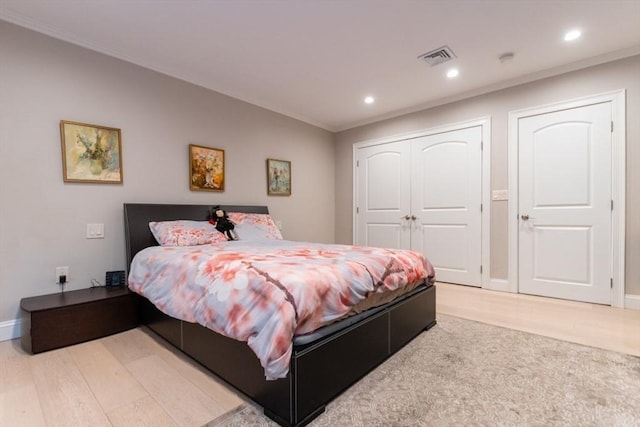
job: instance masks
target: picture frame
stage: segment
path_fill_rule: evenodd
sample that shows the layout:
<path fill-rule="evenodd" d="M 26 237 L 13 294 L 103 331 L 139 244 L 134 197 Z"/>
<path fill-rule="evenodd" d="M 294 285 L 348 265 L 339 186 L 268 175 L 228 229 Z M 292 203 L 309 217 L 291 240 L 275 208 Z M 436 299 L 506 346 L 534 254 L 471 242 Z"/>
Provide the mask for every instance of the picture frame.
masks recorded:
<path fill-rule="evenodd" d="M 202 146 L 194 144 L 189 144 L 189 168 L 190 172 L 189 181 L 191 191 L 208 191 L 221 192 L 225 190 L 225 153 L 223 149 Z"/>
<path fill-rule="evenodd" d="M 267 159 L 266 163 L 267 169 L 267 191 L 268 195 L 283 196 L 291 196 L 292 181 L 291 166 L 291 161 L 275 159 Z"/>
<path fill-rule="evenodd" d="M 61 120 L 60 125 L 61 143 L 63 170 L 63 182 L 114 184 L 123 184 L 121 129 L 91 124 Z"/>

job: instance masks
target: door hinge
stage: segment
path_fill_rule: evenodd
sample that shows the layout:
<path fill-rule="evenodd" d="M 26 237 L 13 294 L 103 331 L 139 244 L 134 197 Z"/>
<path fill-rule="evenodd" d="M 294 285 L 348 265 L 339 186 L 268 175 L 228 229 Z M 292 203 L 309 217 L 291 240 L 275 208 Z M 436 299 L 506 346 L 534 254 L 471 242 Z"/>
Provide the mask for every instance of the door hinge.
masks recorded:
<path fill-rule="evenodd" d="M 613 278 L 610 278 L 610 288 L 613 288 Z"/>
<path fill-rule="evenodd" d="M 611 200 L 611 208 L 612 212 L 614 208 L 614 202 L 615 201 Z"/>
<path fill-rule="evenodd" d="M 359 207 L 356 207 L 356 212 L 358 215 L 359 211 Z"/>
<path fill-rule="evenodd" d="M 615 131 L 614 130 L 614 123 L 615 122 L 611 121 L 611 132 Z"/>
<path fill-rule="evenodd" d="M 481 152 L 483 149 L 483 141 L 481 141 Z"/>
<path fill-rule="evenodd" d="M 359 167 L 359 160 L 357 160 L 356 165 L 356 167 Z"/>
<path fill-rule="evenodd" d="M 481 275 L 483 271 L 483 267 L 481 264 L 480 269 L 480 270 Z"/>
<path fill-rule="evenodd" d="M 480 208 L 480 212 L 483 212 L 483 205 L 481 202 Z"/>

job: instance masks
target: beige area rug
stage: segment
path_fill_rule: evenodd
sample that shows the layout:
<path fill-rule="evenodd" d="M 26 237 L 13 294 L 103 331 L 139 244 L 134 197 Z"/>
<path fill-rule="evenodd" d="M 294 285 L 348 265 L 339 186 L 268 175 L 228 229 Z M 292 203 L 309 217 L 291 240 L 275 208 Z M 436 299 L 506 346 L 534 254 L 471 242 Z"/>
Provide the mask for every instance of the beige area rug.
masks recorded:
<path fill-rule="evenodd" d="M 325 412 L 311 423 L 311 427 L 330 426 L 526 426 L 640 426 L 640 358 L 443 315 L 438 315 L 438 325 L 419 336 L 400 351 L 329 404 Z M 249 403 L 206 424 L 210 427 L 233 426 L 277 426 L 262 414 L 262 409 Z"/>

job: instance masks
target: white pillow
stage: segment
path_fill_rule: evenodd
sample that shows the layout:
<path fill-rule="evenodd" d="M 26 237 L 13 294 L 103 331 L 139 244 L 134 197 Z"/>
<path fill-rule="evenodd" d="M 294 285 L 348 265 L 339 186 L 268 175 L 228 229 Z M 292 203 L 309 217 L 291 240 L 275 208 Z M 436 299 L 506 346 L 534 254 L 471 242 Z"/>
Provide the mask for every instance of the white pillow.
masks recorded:
<path fill-rule="evenodd" d="M 271 217 L 267 214 L 228 212 L 229 219 L 235 224 L 235 230 L 239 240 L 260 240 L 269 239 L 282 240 L 283 238 L 280 231 Z"/>

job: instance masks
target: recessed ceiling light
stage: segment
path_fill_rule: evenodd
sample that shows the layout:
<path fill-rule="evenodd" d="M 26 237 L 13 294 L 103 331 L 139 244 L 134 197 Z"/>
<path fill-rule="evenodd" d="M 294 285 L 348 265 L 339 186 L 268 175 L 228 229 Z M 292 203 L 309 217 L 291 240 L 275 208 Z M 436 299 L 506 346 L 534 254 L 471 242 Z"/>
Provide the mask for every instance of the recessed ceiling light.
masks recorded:
<path fill-rule="evenodd" d="M 375 99 L 371 96 L 366 96 L 368 97 L 365 97 L 364 101 L 366 104 L 370 104 L 374 103 Z"/>
<path fill-rule="evenodd" d="M 449 70 L 446 75 L 449 78 L 453 78 L 458 76 L 459 74 L 459 70 L 454 68 Z"/>
<path fill-rule="evenodd" d="M 566 41 L 572 41 L 578 39 L 581 35 L 581 31 L 580 31 L 576 29 L 570 31 L 565 34 L 564 39 Z"/>

